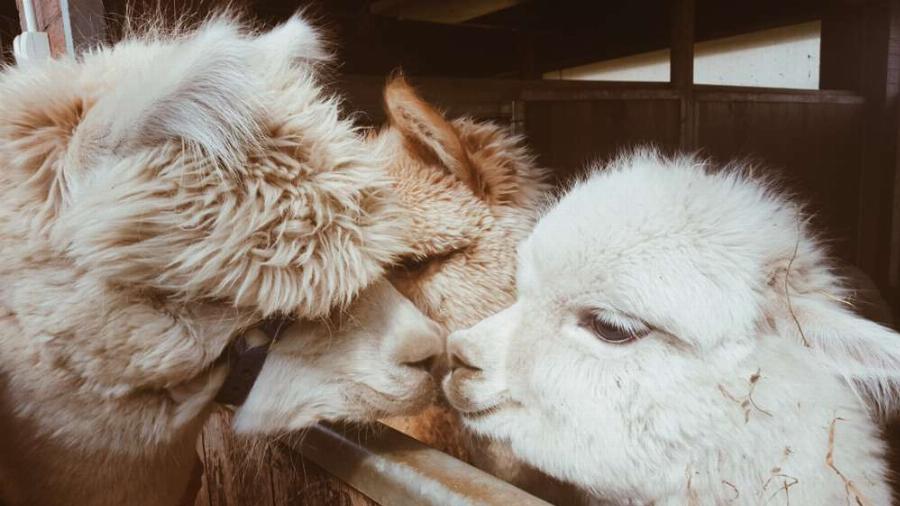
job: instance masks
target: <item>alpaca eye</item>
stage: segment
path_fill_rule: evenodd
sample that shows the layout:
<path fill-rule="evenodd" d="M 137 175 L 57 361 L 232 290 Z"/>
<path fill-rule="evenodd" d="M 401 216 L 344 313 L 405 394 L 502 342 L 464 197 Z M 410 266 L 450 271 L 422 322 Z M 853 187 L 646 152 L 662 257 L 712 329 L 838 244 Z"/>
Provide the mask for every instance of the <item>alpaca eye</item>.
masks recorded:
<path fill-rule="evenodd" d="M 432 254 L 427 256 L 419 257 L 411 256 L 403 259 L 396 265 L 402 271 L 408 274 L 415 274 L 420 273 L 433 264 L 440 264 L 444 263 L 454 256 L 462 251 L 462 249 L 456 249 L 445 252 Z"/>
<path fill-rule="evenodd" d="M 434 260 L 434 257 L 409 257 L 402 260 L 399 265 L 400 268 L 408 272 L 415 272 L 423 270 Z"/>
<path fill-rule="evenodd" d="M 635 328 L 610 322 L 596 314 L 587 314 L 582 321 L 582 325 L 594 333 L 594 335 L 603 341 L 613 344 L 622 344 L 637 340 L 648 334 L 650 330 L 643 327 L 639 328 Z"/>

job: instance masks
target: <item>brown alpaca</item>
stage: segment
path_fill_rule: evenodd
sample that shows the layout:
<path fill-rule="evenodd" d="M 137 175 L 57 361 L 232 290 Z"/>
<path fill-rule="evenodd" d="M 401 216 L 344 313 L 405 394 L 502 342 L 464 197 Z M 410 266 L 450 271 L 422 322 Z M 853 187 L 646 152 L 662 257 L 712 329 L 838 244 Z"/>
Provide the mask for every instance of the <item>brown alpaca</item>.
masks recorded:
<path fill-rule="evenodd" d="M 519 139 L 492 124 L 463 119 L 450 121 L 417 95 L 401 76 L 390 79 L 384 91 L 384 102 L 389 121 L 387 125 L 369 137 L 369 143 L 377 157 L 385 160 L 401 199 L 411 216 L 440 216 L 436 222 L 414 219 L 416 235 L 428 239 L 413 256 L 388 275 L 394 285 L 427 315 L 450 331 L 469 326 L 510 304 L 514 299 L 515 249 L 519 240 L 527 235 L 537 217 L 538 208 L 547 190 L 542 174 Z M 425 442 L 463 458 L 468 458 L 469 453 L 451 411 L 442 406 L 435 406 L 420 417 L 391 420 L 391 424 Z"/>
<path fill-rule="evenodd" d="M 493 124 L 465 119 L 447 120 L 440 112 L 420 98 L 402 77 L 393 77 L 387 84 L 383 96 L 389 123 L 370 137 L 369 142 L 378 157 L 386 160 L 403 204 L 413 218 L 414 230 L 420 240 L 415 256 L 388 274 L 393 284 L 429 317 L 449 331 L 466 328 L 512 304 L 515 298 L 516 247 L 530 231 L 547 196 L 549 185 L 520 138 Z M 388 419 L 387 423 L 432 446 L 469 461 L 496 475 L 547 499 L 571 504 L 580 494 L 520 463 L 503 445 L 477 440 L 462 430 L 455 413 L 444 403 L 432 406 L 419 416 Z"/>

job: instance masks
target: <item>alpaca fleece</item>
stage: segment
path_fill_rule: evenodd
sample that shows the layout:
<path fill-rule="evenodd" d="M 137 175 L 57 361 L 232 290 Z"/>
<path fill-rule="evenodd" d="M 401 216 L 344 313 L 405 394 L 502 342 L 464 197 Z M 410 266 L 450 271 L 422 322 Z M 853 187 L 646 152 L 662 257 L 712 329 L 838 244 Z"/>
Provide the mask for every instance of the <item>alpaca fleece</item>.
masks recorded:
<path fill-rule="evenodd" d="M 314 30 L 299 17 L 263 34 L 248 30 L 229 17 L 217 17 L 192 30 L 148 29 L 76 59 L 59 59 L 24 67 L 6 67 L 0 73 L 0 363 L 0 479 L 5 504 L 175 504 L 195 463 L 194 442 L 207 409 L 226 372 L 216 361 L 235 334 L 262 318 L 279 312 L 313 319 L 350 303 L 359 291 L 383 275 L 383 266 L 407 250 L 403 217 L 387 176 L 349 123 L 340 118 L 338 101 L 321 90 L 315 69 L 328 56 Z"/>
<path fill-rule="evenodd" d="M 519 251 L 517 301 L 511 307 L 448 339 L 453 372 L 444 382 L 445 392 L 471 429 L 484 436 L 510 442 L 516 455 L 551 475 L 579 486 L 597 499 L 614 504 L 838 504 L 879 505 L 891 503 L 877 417 L 895 412 L 900 364 L 900 334 L 855 315 L 843 302 L 845 293 L 822 248 L 811 232 L 802 208 L 738 166 L 717 170 L 691 157 L 668 159 L 647 149 L 623 156 L 574 186 L 541 219 Z"/>
<path fill-rule="evenodd" d="M 389 123 L 370 136 L 369 145 L 378 158 L 385 161 L 402 205 L 411 222 L 409 242 L 414 252 L 387 273 L 393 284 L 429 317 L 449 331 L 463 329 L 512 304 L 515 299 L 515 250 L 533 227 L 541 207 L 549 199 L 545 171 L 538 167 L 522 139 L 496 124 L 464 118 L 450 120 L 416 93 L 401 75 L 390 78 L 383 96 Z M 447 404 L 441 402 L 415 417 L 391 418 L 387 423 L 437 448 L 450 453 L 555 503 L 572 504 L 574 492 L 527 466 L 513 456 L 505 444 L 476 438 L 465 432 Z"/>

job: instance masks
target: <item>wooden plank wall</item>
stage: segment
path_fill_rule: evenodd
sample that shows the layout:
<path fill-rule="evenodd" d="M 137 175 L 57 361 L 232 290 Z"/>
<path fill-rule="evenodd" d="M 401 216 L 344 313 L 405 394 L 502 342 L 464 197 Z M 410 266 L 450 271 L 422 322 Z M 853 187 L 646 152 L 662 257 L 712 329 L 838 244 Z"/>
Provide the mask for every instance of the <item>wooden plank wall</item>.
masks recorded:
<path fill-rule="evenodd" d="M 828 1 L 822 21 L 820 88 L 854 90 L 866 99 L 864 124 L 862 128 L 863 142 L 859 207 L 856 212 L 858 226 L 856 263 L 878 282 L 879 286 L 891 300 L 896 314 L 900 318 L 900 204 L 897 200 L 900 192 L 898 120 L 900 101 L 900 0 L 872 0 L 868 1 Z"/>
<path fill-rule="evenodd" d="M 694 86 L 689 121 L 684 126 L 682 102 L 676 90 L 643 83 L 562 83 L 541 81 L 434 79 L 411 79 L 425 97 L 455 115 L 468 115 L 500 122 L 511 122 L 516 110 L 522 115 L 522 131 L 542 166 L 549 168 L 559 185 L 582 173 L 592 162 L 607 159 L 630 147 L 653 144 L 669 154 L 682 148 L 684 132 L 690 132 L 693 148 L 689 150 L 722 163 L 738 158 L 754 162 L 760 170 L 782 181 L 788 190 L 808 202 L 823 235 L 831 240 L 835 253 L 852 263 L 857 258 L 859 194 L 865 110 L 865 99 L 851 92 L 770 90 L 746 88 Z M 365 77 L 344 79 L 338 86 L 347 92 L 349 110 L 361 111 L 372 125 L 383 121 L 380 91 L 384 80 Z"/>
<path fill-rule="evenodd" d="M 702 153 L 720 162 L 743 158 L 761 164 L 763 172 L 780 179 L 787 188 L 808 202 L 810 208 L 815 214 L 814 223 L 830 242 L 836 254 L 851 262 L 856 261 L 857 221 L 861 163 L 863 103 L 762 102 L 731 97 L 727 100 L 700 100 L 697 105 L 697 143 Z"/>
<path fill-rule="evenodd" d="M 542 166 L 551 169 L 555 182 L 561 184 L 582 173 L 592 162 L 607 159 L 630 147 L 652 144 L 668 154 L 685 147 L 684 135 L 689 135 L 689 149 L 720 163 L 740 158 L 756 163 L 762 172 L 771 174 L 807 203 L 815 215 L 815 225 L 830 242 L 833 252 L 850 263 L 859 259 L 859 213 L 866 103 L 863 97 L 848 91 L 785 90 L 692 85 L 690 107 L 686 111 L 678 88 L 648 83 L 600 83 L 543 81 L 412 78 L 412 82 L 428 100 L 441 106 L 451 115 L 467 115 L 503 123 L 513 122 L 519 114 L 522 125 L 517 125 Z M 348 99 L 347 110 L 361 111 L 364 124 L 378 125 L 384 120 L 380 99 L 384 79 L 367 77 L 348 77 L 335 85 Z"/>
<path fill-rule="evenodd" d="M 538 101 L 525 103 L 525 129 L 529 146 L 538 154 L 541 165 L 551 169 L 555 182 L 562 183 L 583 172 L 591 163 L 608 158 L 625 149 L 640 145 L 655 145 L 669 154 L 679 148 L 680 104 L 679 100 L 653 99 L 631 99 L 627 100 L 559 101 Z"/>
<path fill-rule="evenodd" d="M 696 152 L 723 164 L 739 157 L 758 164 L 761 172 L 771 174 L 783 182 L 788 189 L 807 201 L 816 214 L 816 223 L 825 235 L 833 240 L 835 252 L 848 261 L 855 261 L 856 254 L 858 194 L 861 161 L 863 105 L 862 100 L 808 101 L 805 94 L 797 96 L 778 95 L 779 101 L 769 101 L 754 94 L 733 93 L 719 99 L 705 98 L 699 90 L 690 125 Z M 666 152 L 672 152 L 680 146 L 680 103 L 676 100 L 648 99 L 525 102 L 526 127 L 529 144 L 538 154 L 542 165 L 551 168 L 560 183 L 582 172 L 591 161 L 611 158 L 622 149 L 652 142 Z"/>

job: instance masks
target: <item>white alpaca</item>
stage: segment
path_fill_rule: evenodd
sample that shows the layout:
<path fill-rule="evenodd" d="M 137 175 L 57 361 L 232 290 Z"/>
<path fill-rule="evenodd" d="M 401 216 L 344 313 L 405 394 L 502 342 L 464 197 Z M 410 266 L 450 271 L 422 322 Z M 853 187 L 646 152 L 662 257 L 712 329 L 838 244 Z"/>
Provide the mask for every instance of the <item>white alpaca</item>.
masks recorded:
<path fill-rule="evenodd" d="M 238 333 L 273 314 L 290 314 L 303 321 L 333 317 L 349 305 L 358 313 L 335 333 L 298 332 L 274 346 L 273 365 L 285 354 L 318 355 L 318 362 L 302 361 L 275 379 L 283 385 L 315 374 L 332 403 L 304 405 L 307 419 L 369 419 L 407 413 L 430 398 L 434 389 L 422 362 L 444 349 L 435 325 L 381 279 L 386 265 L 418 250 L 390 176 L 349 122 L 340 118 L 338 102 L 318 85 L 316 64 L 324 54 L 312 28 L 298 17 L 266 33 L 252 33 L 230 18 L 216 18 L 189 32 L 145 32 L 77 59 L 59 59 L 24 68 L 0 68 L 0 488 L 0 502 L 11 505 L 172 505 L 180 500 L 195 462 L 196 436 L 227 371 L 223 352 Z M 247 406 L 261 413 L 269 412 L 264 395 Z M 378 335 L 358 329 L 382 324 L 391 319 Z M 340 401 L 365 396 L 366 406 Z"/>
<path fill-rule="evenodd" d="M 541 220 L 519 251 L 518 300 L 513 306 L 466 330 L 452 334 L 447 347 L 455 365 L 443 388 L 475 432 L 510 441 L 516 454 L 539 468 L 614 504 L 843 504 L 875 505 L 890 504 L 883 444 L 872 415 L 893 410 L 900 367 L 900 335 L 855 315 L 842 302 L 842 290 L 799 207 L 741 171 L 712 172 L 704 162 L 689 158 L 667 159 L 643 150 L 617 160 L 571 189 Z"/>

